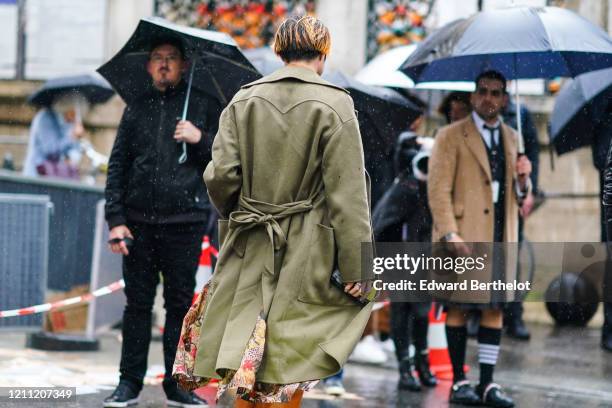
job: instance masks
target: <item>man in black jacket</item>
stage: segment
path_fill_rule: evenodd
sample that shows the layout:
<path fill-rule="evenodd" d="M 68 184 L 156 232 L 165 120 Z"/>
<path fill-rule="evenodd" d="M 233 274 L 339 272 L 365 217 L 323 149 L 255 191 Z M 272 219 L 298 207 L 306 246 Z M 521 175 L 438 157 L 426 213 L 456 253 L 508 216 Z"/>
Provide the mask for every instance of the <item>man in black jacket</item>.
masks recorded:
<path fill-rule="evenodd" d="M 196 273 L 202 238 L 205 232 L 210 205 L 202 176 L 204 170 L 211 157 L 212 139 L 217 128 L 221 107 L 217 101 L 196 89 L 192 88 L 187 121 L 180 120 L 186 96 L 187 86 L 182 78 L 188 64 L 185 60 L 182 45 L 174 40 L 159 40 L 151 48 L 147 69 L 152 79 L 152 87 L 125 109 L 111 154 L 105 195 L 106 201 L 105 213 L 110 230 L 110 247 L 113 252 L 123 254 L 123 272 L 127 302 L 123 317 L 123 339 L 120 369 L 120 382 L 114 393 L 104 401 L 104 407 L 123 407 L 137 403 L 147 367 L 147 359 L 151 334 L 151 312 L 161 271 L 163 278 L 166 319 L 163 337 L 164 360 L 166 372 L 163 383 L 169 406 L 205 406 L 205 402 L 192 393 L 188 393 L 179 389 L 171 376 L 183 318 L 190 306 L 194 291 Z M 183 152 L 182 142 L 186 143 L 187 160 L 179 164 L 179 158 Z"/>

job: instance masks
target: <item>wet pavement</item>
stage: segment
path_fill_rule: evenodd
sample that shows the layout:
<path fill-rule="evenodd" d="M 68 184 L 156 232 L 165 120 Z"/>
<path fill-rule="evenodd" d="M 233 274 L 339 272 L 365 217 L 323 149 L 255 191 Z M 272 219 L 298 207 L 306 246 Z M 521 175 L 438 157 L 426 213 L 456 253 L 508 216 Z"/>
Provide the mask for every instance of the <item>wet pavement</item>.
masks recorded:
<path fill-rule="evenodd" d="M 532 325 L 532 341 L 525 343 L 503 338 L 501 356 L 495 378 L 516 401 L 518 407 L 582 407 L 589 408 L 612 407 L 612 353 L 605 353 L 599 346 L 599 329 L 557 328 L 544 325 Z M 78 394 L 76 403 L 33 403 L 0 401 L 1 408 L 44 407 L 101 407 L 102 400 L 111 392 L 118 379 L 117 369 L 120 351 L 120 338 L 116 331 L 100 336 L 101 350 L 97 352 L 45 352 L 25 348 L 25 334 L 9 334 L 3 331 L 0 335 L 0 386 L 77 386 Z M 302 407 L 310 408 L 448 407 L 447 397 L 450 383 L 443 380 L 438 387 L 418 393 L 397 391 L 398 376 L 394 359 L 391 355 L 384 367 L 349 363 L 345 371 L 345 386 L 348 393 L 342 398 L 332 398 L 324 394 L 320 386 L 306 395 Z M 149 371 L 139 407 L 160 408 L 166 406 L 159 377 L 162 372 L 161 342 L 153 342 L 150 352 Z M 468 345 L 468 362 L 472 368 L 467 376 L 475 382 L 478 376 L 476 360 L 477 343 L 471 339 Z M 216 389 L 208 387 L 202 391 L 205 398 L 212 398 Z M 231 406 L 230 397 L 219 401 L 218 408 Z"/>

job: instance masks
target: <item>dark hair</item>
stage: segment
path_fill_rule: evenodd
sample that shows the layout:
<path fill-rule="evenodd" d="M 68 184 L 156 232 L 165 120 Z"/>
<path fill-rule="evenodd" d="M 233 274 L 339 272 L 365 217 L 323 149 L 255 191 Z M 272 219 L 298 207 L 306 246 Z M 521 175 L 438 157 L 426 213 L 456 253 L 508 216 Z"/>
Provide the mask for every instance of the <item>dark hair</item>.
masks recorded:
<path fill-rule="evenodd" d="M 168 36 L 166 37 L 159 37 L 155 38 L 150 42 L 149 49 L 149 57 L 154 50 L 159 47 L 163 45 L 169 45 L 174 46 L 178 50 L 180 54 L 182 59 L 186 59 L 185 49 L 184 45 L 180 38 Z"/>
<path fill-rule="evenodd" d="M 469 108 L 471 108 L 470 96 L 470 92 L 457 91 L 453 91 L 446 96 L 443 100 L 438 109 L 438 112 L 446 118 L 447 122 L 451 123 L 450 122 L 450 118 L 451 106 L 453 102 L 461 103 L 465 105 Z"/>
<path fill-rule="evenodd" d="M 492 70 L 488 70 L 488 71 L 483 72 L 477 76 L 475 81 L 476 87 L 477 89 L 479 83 L 481 79 L 490 79 L 499 81 L 502 83 L 502 87 L 503 93 L 506 93 L 506 89 L 507 81 L 505 77 L 500 72 Z"/>

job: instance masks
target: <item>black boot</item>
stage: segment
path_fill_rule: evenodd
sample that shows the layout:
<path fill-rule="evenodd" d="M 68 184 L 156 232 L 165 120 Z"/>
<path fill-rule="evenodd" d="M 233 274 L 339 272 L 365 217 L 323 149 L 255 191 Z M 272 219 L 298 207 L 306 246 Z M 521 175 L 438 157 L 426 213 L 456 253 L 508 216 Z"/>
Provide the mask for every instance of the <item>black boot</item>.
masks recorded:
<path fill-rule="evenodd" d="M 527 327 L 522 319 L 517 318 L 507 323 L 506 332 L 508 336 L 518 340 L 527 341 L 530 339 L 530 335 L 529 331 Z"/>
<path fill-rule="evenodd" d="M 400 361 L 399 367 L 400 377 L 398 387 L 400 390 L 421 391 L 421 385 L 419 379 L 413 375 L 413 366 L 411 358 L 406 358 Z"/>
<path fill-rule="evenodd" d="M 416 358 L 416 370 L 419 376 L 421 384 L 427 387 L 435 387 L 438 382 L 435 376 L 430 370 L 429 357 L 428 353 L 422 353 L 417 351 Z"/>

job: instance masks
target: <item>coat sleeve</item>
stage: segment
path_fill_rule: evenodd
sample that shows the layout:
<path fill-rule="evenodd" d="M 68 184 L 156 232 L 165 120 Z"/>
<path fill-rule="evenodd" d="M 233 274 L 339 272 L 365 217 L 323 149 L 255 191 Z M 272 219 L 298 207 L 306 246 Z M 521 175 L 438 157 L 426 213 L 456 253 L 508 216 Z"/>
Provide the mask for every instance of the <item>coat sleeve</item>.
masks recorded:
<path fill-rule="evenodd" d="M 432 237 L 436 240 L 449 233 L 453 232 L 457 233 L 458 229 L 454 214 L 452 198 L 453 186 L 455 178 L 457 155 L 455 144 L 453 142 L 452 135 L 448 132 L 442 129 L 436 137 L 428 165 L 428 194 L 429 206 L 432 214 L 435 231 L 440 235 Z"/>
<path fill-rule="evenodd" d="M 214 206 L 223 218 L 227 218 L 231 212 L 235 209 L 240 191 L 242 186 L 242 172 L 239 151 L 239 145 L 233 105 L 229 105 L 222 113 L 219 122 L 219 128 L 212 145 L 212 159 L 207 166 L 204 173 L 204 180 L 207 187 L 209 196 Z"/>
<path fill-rule="evenodd" d="M 129 147 L 128 141 L 132 132 L 131 115 L 130 109 L 128 106 L 125 110 L 119 125 L 116 138 L 114 142 L 109 161 L 107 179 L 105 191 L 105 216 L 110 230 L 116 226 L 125 224 L 126 220 L 124 210 L 124 201 L 127 185 L 130 166 Z"/>
<path fill-rule="evenodd" d="M 371 229 L 362 143 L 357 120 L 355 115 L 322 137 L 322 171 L 326 202 L 329 210 L 330 221 L 333 228 L 337 249 L 338 268 L 342 277 L 343 282 L 351 282 L 364 280 L 367 276 L 361 273 L 361 242 L 371 243 Z"/>
<path fill-rule="evenodd" d="M 538 185 L 539 155 L 539 146 L 537 130 L 530 112 L 526 109 L 521 109 L 522 120 L 523 124 L 522 129 L 524 141 L 525 152 L 532 165 L 532 171 L 530 176 L 532 189 L 535 193 L 537 191 Z"/>

